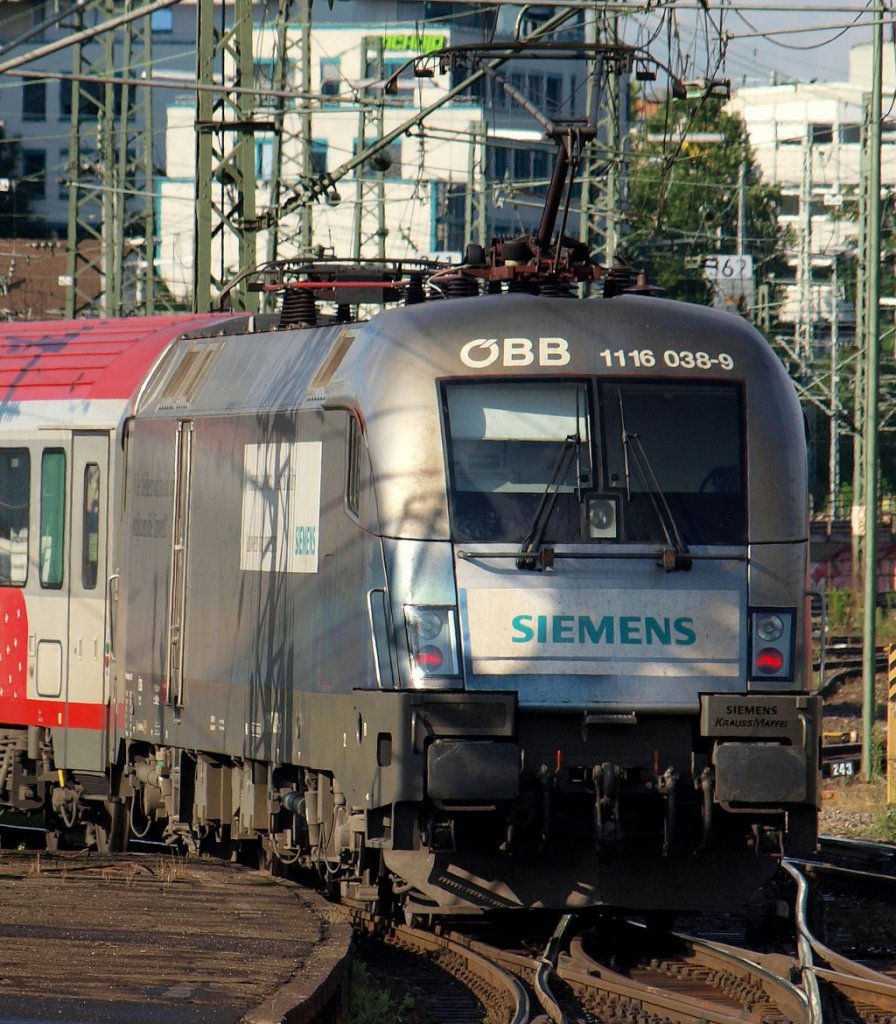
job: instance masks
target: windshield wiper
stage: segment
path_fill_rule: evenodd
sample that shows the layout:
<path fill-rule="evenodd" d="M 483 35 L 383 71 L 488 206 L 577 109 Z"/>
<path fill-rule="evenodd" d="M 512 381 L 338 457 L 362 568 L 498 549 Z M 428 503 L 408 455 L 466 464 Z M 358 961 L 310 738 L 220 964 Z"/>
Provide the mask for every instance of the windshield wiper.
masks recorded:
<path fill-rule="evenodd" d="M 517 569 L 544 569 L 546 565 L 542 543 L 549 520 L 555 508 L 562 484 L 565 479 L 573 460 L 577 456 L 581 443 L 580 435 L 576 434 L 566 437 L 540 501 L 535 513 L 530 530 L 522 542 L 516 561 Z"/>
<path fill-rule="evenodd" d="M 626 430 L 621 390 L 618 393 L 627 497 L 631 500 L 629 461 L 630 457 L 642 485 L 649 498 L 663 532 L 667 546 L 663 549 L 660 564 L 668 572 L 681 570 L 688 571 L 693 567 L 693 562 L 664 493 L 658 482 L 652 466 L 639 436 Z"/>

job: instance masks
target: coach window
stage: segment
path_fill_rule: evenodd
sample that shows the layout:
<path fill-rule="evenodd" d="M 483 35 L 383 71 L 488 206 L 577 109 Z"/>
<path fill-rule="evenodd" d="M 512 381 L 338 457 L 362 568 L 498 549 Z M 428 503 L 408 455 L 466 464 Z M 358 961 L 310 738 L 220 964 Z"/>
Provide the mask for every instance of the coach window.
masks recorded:
<path fill-rule="evenodd" d="M 100 490 L 100 469 L 96 463 L 86 464 L 84 478 L 83 506 L 82 569 L 82 585 L 85 590 L 92 590 L 96 588 L 98 576 L 99 554 Z"/>
<path fill-rule="evenodd" d="M 45 450 L 42 457 L 41 478 L 40 544 L 40 583 L 43 588 L 58 588 L 62 587 L 64 558 L 63 553 L 65 510 L 65 483 L 66 465 L 64 452 L 60 450 Z"/>
<path fill-rule="evenodd" d="M 0 585 L 24 585 L 27 577 L 28 557 L 28 532 L 30 504 L 30 456 L 25 448 L 0 449 L 0 552 Z"/>

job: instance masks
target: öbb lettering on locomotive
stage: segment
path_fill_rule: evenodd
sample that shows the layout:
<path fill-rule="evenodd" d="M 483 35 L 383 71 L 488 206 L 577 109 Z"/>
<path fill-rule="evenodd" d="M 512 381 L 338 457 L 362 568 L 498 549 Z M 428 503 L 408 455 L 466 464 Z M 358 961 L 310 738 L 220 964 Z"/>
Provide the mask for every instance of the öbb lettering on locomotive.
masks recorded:
<path fill-rule="evenodd" d="M 314 298 L 298 318 L 220 314 L 0 325 L 4 369 L 0 437 L 0 804 L 46 823 L 53 841 L 121 847 L 130 835 L 156 835 L 191 849 L 236 843 L 287 862 L 320 867 L 333 890 L 355 903 L 394 902 L 413 914 L 457 914 L 539 906 L 677 909 L 727 905 L 769 876 L 782 852 L 804 853 L 815 845 L 819 706 L 810 689 L 805 441 L 795 389 L 764 339 L 742 318 L 634 293 L 586 301 L 528 286 L 467 297 L 441 283 L 436 302 L 401 267 L 386 283 L 405 303 L 361 321 Z"/>

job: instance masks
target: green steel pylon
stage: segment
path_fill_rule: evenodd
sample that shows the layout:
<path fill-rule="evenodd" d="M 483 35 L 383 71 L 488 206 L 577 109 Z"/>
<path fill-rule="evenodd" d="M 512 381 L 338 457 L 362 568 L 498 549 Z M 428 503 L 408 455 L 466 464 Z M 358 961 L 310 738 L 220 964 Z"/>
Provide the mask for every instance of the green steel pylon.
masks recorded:
<path fill-rule="evenodd" d="M 233 310 L 257 311 L 257 294 L 249 291 L 244 275 L 256 266 L 256 194 L 255 133 L 274 131 L 275 121 L 254 119 L 253 13 L 251 0 L 235 0 L 233 7 L 207 0 L 199 0 L 197 7 L 197 78 L 198 82 L 196 132 L 196 189 L 193 278 L 193 310 L 206 312 L 226 290 Z M 211 91 L 218 71 L 220 91 Z M 232 23 L 225 21 L 232 9 Z"/>
<path fill-rule="evenodd" d="M 96 36 L 73 44 L 73 79 L 70 92 L 70 140 L 67 175 L 69 192 L 68 215 L 68 275 L 70 282 L 66 300 L 66 317 L 87 315 L 115 316 L 153 309 L 154 180 L 151 155 L 152 109 L 148 88 L 138 90 L 129 83 L 135 61 L 146 68 L 151 66 L 151 35 L 149 15 L 104 31 L 103 22 L 138 8 L 134 0 L 94 0 L 76 9 L 72 29 L 82 33 L 87 25 L 96 25 Z"/>

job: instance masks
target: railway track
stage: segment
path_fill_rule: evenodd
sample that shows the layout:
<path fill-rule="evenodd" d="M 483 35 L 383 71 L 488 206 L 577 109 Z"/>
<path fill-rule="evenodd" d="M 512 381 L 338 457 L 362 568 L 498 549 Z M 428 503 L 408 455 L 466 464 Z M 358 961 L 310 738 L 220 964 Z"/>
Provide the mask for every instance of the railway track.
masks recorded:
<path fill-rule="evenodd" d="M 527 1024 L 531 1017 L 532 1003 L 529 990 L 518 977 L 501 963 L 499 957 L 475 950 L 453 935 L 446 935 L 377 918 L 361 911 L 351 910 L 348 915 L 356 931 L 364 936 L 374 938 L 387 947 L 422 959 L 428 966 L 452 976 L 475 996 L 478 1004 L 472 1012 L 467 1008 L 458 1017 L 456 992 L 435 993 L 435 1005 L 428 1003 L 427 1010 L 434 1020 L 443 1019 L 453 1024 L 480 1023 L 483 1019 L 510 1024 Z"/>
<path fill-rule="evenodd" d="M 818 691 L 825 699 L 834 694 L 845 681 L 863 671 L 863 649 L 861 637 L 830 637 L 825 645 L 823 653 L 813 662 L 813 670 L 821 675 Z M 885 671 L 887 667 L 887 645 L 876 645 L 875 650 L 875 666 L 877 671 Z"/>
<path fill-rule="evenodd" d="M 862 638 L 857 636 L 830 637 L 823 651 L 813 665 L 814 671 L 820 675 L 820 681 L 818 691 L 825 700 L 830 700 L 848 680 L 861 674 L 863 670 L 863 657 Z M 824 734 L 821 757 L 822 773 L 824 778 L 851 778 L 859 775 L 862 755 L 862 745 L 856 735 L 847 733 L 834 736 Z M 888 664 L 887 646 L 879 645 L 875 648 L 875 663 L 877 672 L 886 672 Z M 881 770 L 885 768 L 886 751 L 881 754 Z"/>
<path fill-rule="evenodd" d="M 819 836 L 819 853 L 811 862 L 826 864 L 833 868 L 842 868 L 848 871 L 871 873 L 876 877 L 880 875 L 896 875 L 896 844 L 842 837 L 823 836 Z"/>
<path fill-rule="evenodd" d="M 892 930 L 893 908 L 896 903 L 896 878 L 892 874 L 818 862 L 787 862 L 783 866 L 797 885 L 796 920 L 799 965 L 809 997 L 814 1019 L 820 1023 L 856 1021 L 868 1024 L 896 1024 L 896 950 Z M 866 886 L 879 899 L 882 886 L 886 888 L 891 907 L 884 912 L 886 934 L 890 936 L 891 954 L 887 967 L 874 968 L 863 962 L 859 950 L 853 949 L 848 956 L 826 944 L 817 934 L 818 926 L 812 919 L 810 904 L 823 897 L 820 892 L 812 892 L 811 883 L 825 877 L 848 881 L 859 889 Z M 862 914 L 867 928 L 867 910 L 859 907 L 858 912 Z"/>
<path fill-rule="evenodd" d="M 845 1024 L 896 1024 L 896 853 L 896 846 L 823 837 L 817 860 L 786 863 L 787 873 L 796 884 L 794 936 L 780 946 L 789 952 L 761 952 L 685 934 L 651 928 L 609 916 L 584 923 L 573 916 L 563 917 L 550 938 L 530 939 L 455 931 L 439 934 L 372 922 L 368 926 L 420 953 L 462 981 L 473 975 L 480 1015 L 436 1012 L 431 1020 L 504 1022 L 551 1021 L 555 1024 Z M 853 911 L 861 942 L 844 927 L 844 913 L 831 894 L 833 888 Z M 862 903 L 861 890 L 878 903 L 879 927 L 868 904 Z M 882 887 L 889 902 L 880 907 Z"/>
<path fill-rule="evenodd" d="M 800 987 L 790 979 L 788 957 L 762 960 L 757 954 L 731 946 L 673 932 L 651 934 L 645 929 L 626 923 L 631 961 L 618 971 L 607 965 L 603 956 L 594 957 L 593 934 L 578 936 L 571 945 L 570 962 L 558 972 L 563 979 L 585 987 L 596 974 L 612 995 L 592 993 L 590 1001 L 600 1020 L 604 1020 L 615 999 L 624 999 L 624 1012 L 615 1011 L 619 1021 L 630 1021 L 632 1009 L 652 1022 L 669 1020 L 679 1024 L 695 1022 L 740 1022 L 812 1024 L 807 1000 Z"/>
<path fill-rule="evenodd" d="M 448 972 L 474 992 L 480 1004 L 479 1017 L 474 1010 L 444 1012 L 438 990 L 425 1008 L 430 1019 L 462 1024 L 470 1020 L 520 1024 L 535 1020 L 566 1024 L 583 1021 L 589 1024 L 824 1024 L 803 987 L 801 973 L 791 957 L 760 954 L 671 932 L 656 933 L 615 918 L 581 932 L 575 917 L 563 917 L 542 953 L 507 947 L 498 940 L 487 940 L 459 932 L 440 934 L 381 922 L 357 913 L 351 916 L 356 926 Z M 601 952 L 603 928 L 614 932 L 608 947 L 626 949 L 621 962 L 607 963 L 613 958 Z M 619 928 L 626 932 L 621 948 Z M 457 995 L 448 997 L 456 1007 Z"/>

